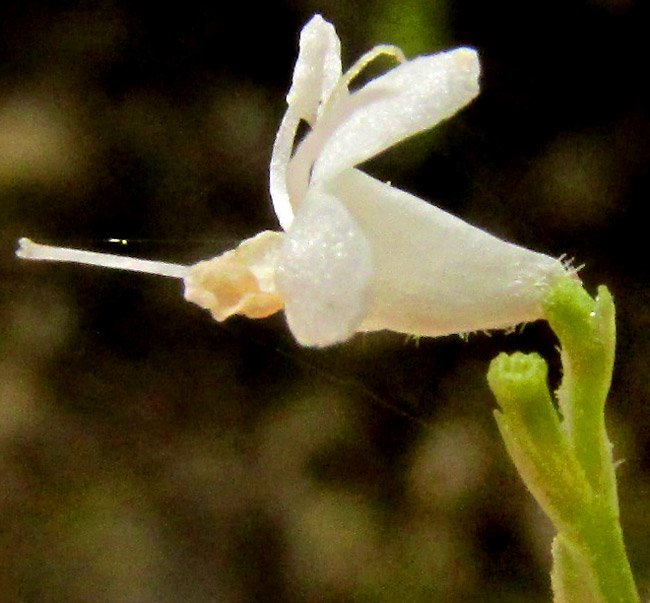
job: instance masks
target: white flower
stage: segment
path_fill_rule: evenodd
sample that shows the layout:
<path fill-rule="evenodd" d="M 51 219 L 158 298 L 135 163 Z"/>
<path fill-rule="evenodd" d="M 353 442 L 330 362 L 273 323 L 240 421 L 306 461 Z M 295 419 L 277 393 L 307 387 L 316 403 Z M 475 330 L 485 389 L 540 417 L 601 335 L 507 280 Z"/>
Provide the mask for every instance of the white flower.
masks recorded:
<path fill-rule="evenodd" d="M 316 14 L 303 29 L 286 112 L 276 137 L 270 167 L 270 188 L 274 209 L 284 233 L 263 232 L 216 258 L 188 267 L 36 245 L 22 238 L 20 257 L 82 262 L 184 278 L 186 298 L 210 310 L 218 321 L 237 313 L 260 319 L 284 308 L 291 331 L 302 345 L 325 346 L 344 341 L 359 331 L 390 330 L 417 335 L 433 336 L 508 327 L 542 317 L 541 299 L 550 284 L 567 273 L 560 260 L 503 241 L 418 198 L 366 175 L 354 167 L 407 137 L 431 127 L 454 114 L 478 94 L 479 61 L 474 49 L 463 48 L 406 61 L 397 48 L 380 45 L 362 57 L 348 72 L 342 75 L 339 40 L 333 26 Z M 379 54 L 390 54 L 405 62 L 351 93 L 347 84 Z M 299 122 L 306 121 L 312 129 L 294 150 Z"/>

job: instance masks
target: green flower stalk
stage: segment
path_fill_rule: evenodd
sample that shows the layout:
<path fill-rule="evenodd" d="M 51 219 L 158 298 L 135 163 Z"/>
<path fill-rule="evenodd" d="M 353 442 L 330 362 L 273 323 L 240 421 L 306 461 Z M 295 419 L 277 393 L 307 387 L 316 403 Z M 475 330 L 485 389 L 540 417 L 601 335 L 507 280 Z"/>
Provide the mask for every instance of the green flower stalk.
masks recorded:
<path fill-rule="evenodd" d="M 560 341 L 563 379 L 557 394 L 558 409 L 547 387 L 547 364 L 538 354 L 500 354 L 490 365 L 488 381 L 500 407 L 494 414 L 508 452 L 528 488 L 552 521 L 558 533 L 553 544 L 553 568 L 551 579 L 555 602 L 628 603 L 640 601 L 625 552 L 620 522 L 612 447 L 605 429 L 604 408 L 612 377 L 615 345 L 615 312 L 613 300 L 606 287 L 600 287 L 596 299 L 592 299 L 577 281 L 568 278 L 560 281 L 550 290 L 544 302 L 544 314 Z"/>

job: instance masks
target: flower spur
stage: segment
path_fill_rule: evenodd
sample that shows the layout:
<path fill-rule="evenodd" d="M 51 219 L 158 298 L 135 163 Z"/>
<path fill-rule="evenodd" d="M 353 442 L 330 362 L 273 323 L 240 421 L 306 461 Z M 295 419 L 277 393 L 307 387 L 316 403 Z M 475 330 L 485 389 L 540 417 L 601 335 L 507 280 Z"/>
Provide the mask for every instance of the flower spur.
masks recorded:
<path fill-rule="evenodd" d="M 326 346 L 347 340 L 356 332 L 386 329 L 419 336 L 432 336 L 508 327 L 542 318 L 542 299 L 548 287 L 568 273 L 560 260 L 505 242 L 408 193 L 369 176 L 354 167 L 407 137 L 432 127 L 457 112 L 478 94 L 479 60 L 474 49 L 460 48 L 407 61 L 397 47 L 378 46 L 365 55 L 346 73 L 342 74 L 339 39 L 332 25 L 316 14 L 301 31 L 299 52 L 287 101 L 288 106 L 277 133 L 270 164 L 270 191 L 275 213 L 284 232 L 264 231 L 213 259 L 185 266 L 40 245 L 23 238 L 17 253 L 22 258 L 75 262 L 182 278 L 185 284 L 185 298 L 209 310 L 219 322 L 236 313 L 259 319 L 284 309 L 290 329 L 299 343 L 309 346 Z M 352 93 L 348 84 L 370 62 L 383 53 L 392 55 L 401 63 Z M 301 120 L 312 128 L 298 145 L 294 144 Z"/>

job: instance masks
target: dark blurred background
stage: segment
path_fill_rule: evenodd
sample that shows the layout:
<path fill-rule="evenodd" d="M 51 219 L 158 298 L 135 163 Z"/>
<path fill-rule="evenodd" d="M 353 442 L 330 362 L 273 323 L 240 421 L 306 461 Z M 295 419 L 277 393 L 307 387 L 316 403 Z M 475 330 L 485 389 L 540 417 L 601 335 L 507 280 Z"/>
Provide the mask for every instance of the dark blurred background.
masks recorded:
<path fill-rule="evenodd" d="M 5 2 L 0 9 L 0 351 L 0 602 L 239 602 L 548 601 L 551 527 L 516 475 L 495 428 L 485 374 L 490 359 L 501 351 L 538 350 L 550 360 L 553 385 L 560 379 L 555 339 L 545 323 L 531 324 L 519 333 L 413 340 L 390 332 L 364 335 L 336 348 L 312 351 L 295 345 L 281 315 L 259 321 L 234 318 L 221 325 L 182 298 L 180 283 L 167 279 L 66 265 L 21 262 L 12 256 L 20 235 L 42 242 L 186 263 L 212 257 L 263 229 L 277 229 L 267 189 L 269 156 L 289 86 L 300 29 L 315 11 L 334 23 L 342 40 L 344 67 L 378 42 L 398 44 L 411 56 L 465 44 L 478 48 L 483 64 L 482 95 L 455 119 L 370 161 L 364 169 L 510 241 L 558 256 L 574 258 L 589 291 L 605 282 L 615 294 L 620 344 L 608 418 L 619 466 L 622 520 L 635 575 L 646 599 L 650 591 L 650 293 L 647 242 L 648 169 L 647 14 L 640 0 L 558 0 L 542 3 L 415 0 L 324 1 L 304 0 L 226 3 L 194 1 L 150 4 L 115 2 Z"/>

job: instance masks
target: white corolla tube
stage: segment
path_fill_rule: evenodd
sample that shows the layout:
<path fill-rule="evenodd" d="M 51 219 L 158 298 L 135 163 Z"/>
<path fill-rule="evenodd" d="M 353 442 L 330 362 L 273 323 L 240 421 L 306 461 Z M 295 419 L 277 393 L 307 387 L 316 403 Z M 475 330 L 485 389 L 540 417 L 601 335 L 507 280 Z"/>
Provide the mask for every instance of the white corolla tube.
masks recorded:
<path fill-rule="evenodd" d="M 219 256 L 191 267 L 39 245 L 21 238 L 20 258 L 67 261 L 145 272 L 184 279 L 186 299 L 207 308 L 218 321 L 237 313 L 258 319 L 284 309 L 290 329 L 301 345 L 326 346 L 342 342 L 361 331 L 389 330 L 416 335 L 435 336 L 510 327 L 542 317 L 542 299 L 551 284 L 571 273 L 558 259 L 500 240 L 423 200 L 363 173 L 356 166 L 408 137 L 435 126 L 471 102 L 479 93 L 480 62 L 475 49 L 462 48 L 406 60 L 399 48 L 378 45 L 343 74 L 339 39 L 332 25 L 316 14 L 301 31 L 299 53 L 287 99 L 287 109 L 276 136 L 270 164 L 270 190 L 273 206 L 283 232 L 264 231 Z M 395 57 L 400 64 L 351 93 L 349 82 L 372 60 L 383 53 Z M 296 146 L 296 137 L 301 120 L 309 125 L 310 131 Z"/>

